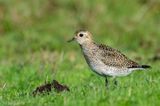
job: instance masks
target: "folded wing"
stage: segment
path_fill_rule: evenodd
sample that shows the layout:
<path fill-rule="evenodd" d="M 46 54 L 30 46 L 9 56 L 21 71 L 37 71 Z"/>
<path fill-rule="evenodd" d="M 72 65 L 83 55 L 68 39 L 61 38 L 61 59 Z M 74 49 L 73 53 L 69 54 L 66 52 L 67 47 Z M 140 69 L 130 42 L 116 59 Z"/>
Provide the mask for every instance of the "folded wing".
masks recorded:
<path fill-rule="evenodd" d="M 123 54 L 119 51 L 108 46 L 101 44 L 99 45 L 98 46 L 99 53 L 99 57 L 104 64 L 110 66 L 117 67 L 121 67 L 122 69 L 122 67 L 126 68 L 131 67 L 136 67 L 140 66 L 139 64 L 129 59 Z"/>

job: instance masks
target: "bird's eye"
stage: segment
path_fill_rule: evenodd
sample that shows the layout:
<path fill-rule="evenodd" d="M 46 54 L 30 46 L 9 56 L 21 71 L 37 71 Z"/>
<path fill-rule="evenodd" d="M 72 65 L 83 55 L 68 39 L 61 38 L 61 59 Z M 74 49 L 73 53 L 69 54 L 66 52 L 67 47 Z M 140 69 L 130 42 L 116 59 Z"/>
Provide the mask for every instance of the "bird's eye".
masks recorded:
<path fill-rule="evenodd" d="M 81 37 L 83 37 L 83 34 L 81 33 L 78 35 Z"/>

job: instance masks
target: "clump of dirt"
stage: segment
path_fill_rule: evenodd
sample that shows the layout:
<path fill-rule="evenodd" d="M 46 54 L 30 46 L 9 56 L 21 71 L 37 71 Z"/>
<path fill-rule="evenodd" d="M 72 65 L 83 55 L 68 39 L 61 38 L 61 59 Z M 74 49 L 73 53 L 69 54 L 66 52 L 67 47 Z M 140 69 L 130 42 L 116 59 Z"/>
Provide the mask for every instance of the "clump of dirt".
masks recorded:
<path fill-rule="evenodd" d="M 70 91 L 70 88 L 69 90 L 68 86 L 60 84 L 58 81 L 54 80 L 50 83 L 47 83 L 43 85 L 37 87 L 36 90 L 34 90 L 32 94 L 34 95 L 32 96 L 36 96 L 38 94 L 45 94 L 45 93 L 49 94 L 49 91 L 50 93 L 53 89 L 54 90 L 59 93 L 59 92 L 66 91 Z"/>
<path fill-rule="evenodd" d="M 53 85 L 55 90 L 58 92 L 66 91 L 70 91 L 69 87 L 65 85 L 61 85 L 58 81 L 54 80 L 53 81 Z"/>

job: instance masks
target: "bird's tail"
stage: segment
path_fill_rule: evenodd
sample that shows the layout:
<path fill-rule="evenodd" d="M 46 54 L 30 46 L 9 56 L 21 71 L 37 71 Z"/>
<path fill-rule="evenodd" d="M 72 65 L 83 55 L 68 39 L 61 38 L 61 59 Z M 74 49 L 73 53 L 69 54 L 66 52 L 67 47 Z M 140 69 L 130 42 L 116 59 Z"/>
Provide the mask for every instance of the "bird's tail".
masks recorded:
<path fill-rule="evenodd" d="M 146 68 L 151 68 L 151 66 L 147 65 L 142 65 L 141 68 L 148 69 Z"/>

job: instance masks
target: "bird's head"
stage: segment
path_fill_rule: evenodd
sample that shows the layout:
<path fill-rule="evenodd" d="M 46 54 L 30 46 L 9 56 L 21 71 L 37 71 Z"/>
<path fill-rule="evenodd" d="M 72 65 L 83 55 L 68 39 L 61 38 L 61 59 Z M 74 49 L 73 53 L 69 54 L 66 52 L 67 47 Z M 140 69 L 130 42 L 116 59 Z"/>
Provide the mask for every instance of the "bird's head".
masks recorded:
<path fill-rule="evenodd" d="M 81 45 L 92 42 L 92 34 L 88 31 L 84 30 L 80 30 L 75 32 L 75 36 L 70 40 L 68 42 L 74 41 L 74 40 Z"/>

